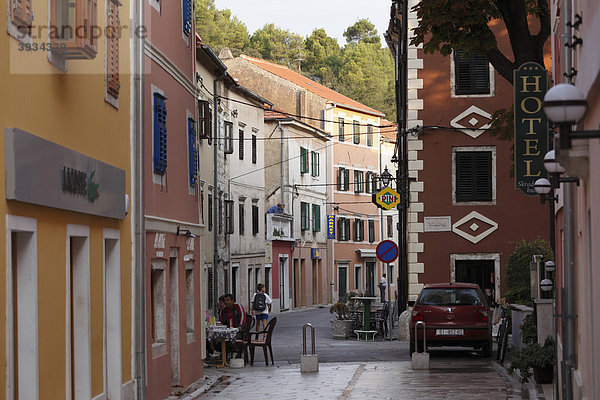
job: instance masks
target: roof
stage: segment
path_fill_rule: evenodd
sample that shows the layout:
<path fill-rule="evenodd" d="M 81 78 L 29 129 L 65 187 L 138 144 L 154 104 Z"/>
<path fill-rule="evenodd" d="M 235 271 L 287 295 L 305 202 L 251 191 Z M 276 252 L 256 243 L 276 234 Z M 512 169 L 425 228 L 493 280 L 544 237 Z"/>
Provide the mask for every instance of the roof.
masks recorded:
<path fill-rule="evenodd" d="M 384 119 L 381 119 L 380 122 L 381 129 L 380 130 L 381 136 L 391 141 L 395 141 L 397 137 L 397 124 L 388 120 Z"/>
<path fill-rule="evenodd" d="M 314 132 L 318 132 L 319 134 L 328 138 L 332 135 L 321 129 L 317 128 L 313 125 L 308 124 L 300 120 L 294 116 L 278 110 L 264 110 L 264 117 L 265 121 L 281 121 L 292 122 L 296 124 L 300 125 L 309 130 Z"/>
<path fill-rule="evenodd" d="M 319 96 L 337 104 L 340 107 L 353 109 L 378 116 L 384 116 L 384 114 L 359 102 L 341 94 L 302 75 L 289 69 L 288 67 L 245 55 L 239 56 L 264 70 L 276 75 L 293 83 Z"/>

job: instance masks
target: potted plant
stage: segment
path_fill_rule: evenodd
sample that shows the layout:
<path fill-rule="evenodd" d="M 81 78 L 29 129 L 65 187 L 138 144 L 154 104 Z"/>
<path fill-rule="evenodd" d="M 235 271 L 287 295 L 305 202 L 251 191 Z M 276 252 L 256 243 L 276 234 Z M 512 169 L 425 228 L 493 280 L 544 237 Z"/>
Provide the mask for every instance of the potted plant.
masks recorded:
<path fill-rule="evenodd" d="M 518 369 L 520 373 L 520 381 L 523 383 L 529 382 L 529 379 L 532 375 L 532 369 L 535 380 L 538 384 L 551 383 L 553 379 L 554 351 L 554 342 L 552 337 L 548 336 L 545 341 L 544 345 L 542 346 L 536 342 L 528 343 L 526 347 L 516 352 L 512 359 L 509 369 L 509 373 L 513 374 Z"/>
<path fill-rule="evenodd" d="M 334 339 L 344 339 L 350 336 L 350 334 L 352 331 L 352 327 L 353 321 L 347 318 L 347 314 L 350 308 L 345 303 L 341 302 L 337 302 L 330 307 L 330 314 L 336 313 L 336 319 L 329 322 L 332 326 L 333 336 Z"/>

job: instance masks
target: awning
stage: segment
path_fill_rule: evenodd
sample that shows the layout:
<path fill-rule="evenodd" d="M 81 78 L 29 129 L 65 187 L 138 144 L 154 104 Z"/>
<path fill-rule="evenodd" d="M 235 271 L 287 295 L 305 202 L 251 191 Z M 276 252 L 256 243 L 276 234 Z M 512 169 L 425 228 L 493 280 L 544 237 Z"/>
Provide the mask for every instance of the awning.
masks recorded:
<path fill-rule="evenodd" d="M 356 250 L 362 258 L 376 258 L 376 250 L 374 249 L 356 249 Z"/>

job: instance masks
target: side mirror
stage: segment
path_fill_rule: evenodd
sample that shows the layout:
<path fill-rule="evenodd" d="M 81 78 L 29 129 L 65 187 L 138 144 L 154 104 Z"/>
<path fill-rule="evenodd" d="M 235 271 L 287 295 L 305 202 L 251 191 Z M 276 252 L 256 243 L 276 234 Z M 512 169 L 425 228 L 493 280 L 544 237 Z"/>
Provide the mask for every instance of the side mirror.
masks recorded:
<path fill-rule="evenodd" d="M 407 302 L 409 308 L 410 307 L 414 307 L 415 303 L 415 301 L 413 300 L 411 300 Z"/>

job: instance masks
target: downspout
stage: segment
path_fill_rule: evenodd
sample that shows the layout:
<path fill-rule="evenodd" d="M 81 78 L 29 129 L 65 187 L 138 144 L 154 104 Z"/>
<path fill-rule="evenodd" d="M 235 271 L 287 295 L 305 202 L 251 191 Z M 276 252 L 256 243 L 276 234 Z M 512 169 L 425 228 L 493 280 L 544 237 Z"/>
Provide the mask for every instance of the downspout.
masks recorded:
<path fill-rule="evenodd" d="M 134 316 L 135 364 L 134 368 L 137 399 L 144 400 L 146 396 L 146 321 L 145 316 L 146 312 L 145 291 L 145 227 L 144 214 L 145 206 L 143 193 L 144 171 L 144 109 L 145 105 L 144 90 L 144 47 L 145 37 L 135 34 L 132 41 L 133 53 L 133 91 L 132 102 L 133 134 L 132 143 L 134 147 L 133 172 L 134 176 L 132 180 L 133 192 L 133 198 L 132 202 L 134 231 L 133 245 L 134 289 Z M 144 21 L 144 1 L 138 0 L 134 4 L 132 17 L 138 27 L 143 27 Z"/>
<path fill-rule="evenodd" d="M 278 121 L 278 127 L 280 130 L 281 135 L 280 136 L 280 182 L 281 200 L 281 204 L 285 204 L 284 187 L 284 168 L 283 164 L 284 156 L 284 130 L 282 125 L 280 121 Z M 291 195 L 291 201 L 293 204 L 293 192 Z"/>
<path fill-rule="evenodd" d="M 328 239 L 328 252 L 327 259 L 329 264 L 326 268 L 327 273 L 326 282 L 329 282 L 330 286 L 328 302 L 333 303 L 334 295 L 334 282 L 333 278 L 334 274 L 335 258 L 335 247 L 333 243 L 333 239 L 331 239 L 331 243 Z M 333 122 L 331 131 L 332 135 L 330 139 L 332 143 L 329 149 L 325 152 L 326 157 L 326 161 L 325 165 L 332 165 L 331 169 L 327 169 L 326 182 L 333 181 L 334 174 L 333 173 L 333 141 L 335 133 L 334 130 L 334 126 Z M 329 198 L 329 204 L 326 205 L 327 215 L 333 215 L 333 192 L 334 188 L 326 185 L 326 199 Z M 328 116 L 328 111 L 334 109 L 335 105 L 326 106 L 323 113 L 324 120 L 327 120 Z M 327 122 L 323 121 L 323 130 L 327 131 Z M 331 160 L 328 159 L 331 151 Z M 332 176 L 328 176 L 331 170 Z M 331 192 L 331 197 L 328 196 Z"/>
<path fill-rule="evenodd" d="M 564 217 L 563 226 L 564 231 L 563 246 L 563 286 L 561 295 L 562 303 L 562 329 L 563 337 L 562 384 L 563 399 L 567 400 L 572 399 L 573 392 L 572 375 L 572 369 L 574 365 L 574 342 L 575 324 L 574 295 L 574 232 L 572 183 L 564 183 L 563 190 L 564 197 L 563 212 Z M 570 43 L 572 35 L 571 22 L 572 15 L 571 0 L 562 0 L 561 8 L 562 36 L 563 48 L 562 59 L 564 72 L 570 74 L 572 67 L 572 49 L 565 44 Z M 571 77 L 563 75 L 564 83 L 572 83 Z"/>
<path fill-rule="evenodd" d="M 218 249 L 218 206 L 217 202 L 218 198 L 218 145 L 220 138 L 219 139 L 218 103 L 218 85 L 219 81 L 223 80 L 226 75 L 226 70 L 223 71 L 213 82 L 213 106 L 214 110 L 213 131 L 213 176 L 214 180 L 213 193 L 213 260 L 213 311 L 216 318 L 218 311 L 217 309 L 218 290 L 218 264 L 219 260 Z"/>

